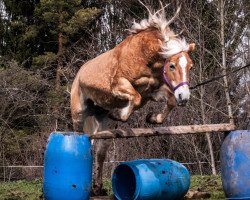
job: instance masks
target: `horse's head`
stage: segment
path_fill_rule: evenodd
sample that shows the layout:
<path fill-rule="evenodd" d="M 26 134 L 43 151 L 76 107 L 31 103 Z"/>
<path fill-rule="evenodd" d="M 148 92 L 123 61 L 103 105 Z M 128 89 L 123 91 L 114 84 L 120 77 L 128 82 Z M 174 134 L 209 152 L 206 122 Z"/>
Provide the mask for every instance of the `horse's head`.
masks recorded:
<path fill-rule="evenodd" d="M 184 40 L 174 40 L 176 41 L 172 41 L 172 43 L 177 43 L 173 47 L 172 51 L 176 50 L 177 53 L 176 53 L 172 55 L 167 55 L 171 52 L 169 52 L 169 48 L 168 46 L 168 51 L 164 52 L 165 51 L 162 52 L 163 56 L 165 52 L 166 57 L 166 61 L 164 65 L 163 74 L 164 81 L 172 91 L 173 92 L 176 99 L 178 105 L 182 106 L 186 105 L 186 104 L 190 97 L 189 84 L 189 72 L 193 65 L 193 63 L 189 56 L 189 52 L 194 50 L 195 46 L 195 44 L 194 43 L 188 44 L 186 44 Z M 184 45 L 182 49 L 178 51 L 178 44 L 180 45 Z"/>
<path fill-rule="evenodd" d="M 155 12 L 151 11 L 150 8 L 145 5 L 139 0 L 138 0 L 148 11 L 148 19 L 144 19 L 139 23 L 134 22 L 132 28 L 131 26 L 130 32 L 135 34 L 144 30 L 156 29 L 160 36 L 158 39 L 158 43 L 153 40 L 156 47 L 153 49 L 161 49 L 161 52 L 156 52 L 157 54 L 161 54 L 166 60 L 164 67 L 163 73 L 164 81 L 173 92 L 178 104 L 182 106 L 186 104 L 190 97 L 189 84 L 189 72 L 192 66 L 193 65 L 188 53 L 194 50 L 195 47 L 195 43 L 188 44 L 185 39 L 180 38 L 171 30 L 169 26 L 177 17 L 180 10 L 179 6 L 177 10 L 173 17 L 169 20 L 166 19 L 165 8 L 160 0 L 161 9 Z"/>
<path fill-rule="evenodd" d="M 170 89 L 176 98 L 177 104 L 182 106 L 186 104 L 189 99 L 190 95 L 189 86 L 189 71 L 193 64 L 188 54 L 189 52 L 194 50 L 195 45 L 194 43 L 188 44 L 185 39 L 180 38 L 171 30 L 169 26 L 177 17 L 180 10 L 179 6 L 177 10 L 173 17 L 169 20 L 166 19 L 166 15 L 165 11 L 166 5 L 165 8 L 160 0 L 161 9 L 155 12 L 152 11 L 145 5 L 139 0 L 138 1 L 147 9 L 149 14 L 148 19 L 144 19 L 139 23 L 134 22 L 132 27 L 130 30 L 131 33 L 136 33 L 150 28 L 154 28 L 160 32 L 160 38 L 158 38 L 159 43 L 153 43 L 156 45 L 155 50 L 158 44 L 158 49 L 162 49 L 160 53 L 166 60 L 164 67 L 163 74 L 164 80 L 167 85 Z"/>

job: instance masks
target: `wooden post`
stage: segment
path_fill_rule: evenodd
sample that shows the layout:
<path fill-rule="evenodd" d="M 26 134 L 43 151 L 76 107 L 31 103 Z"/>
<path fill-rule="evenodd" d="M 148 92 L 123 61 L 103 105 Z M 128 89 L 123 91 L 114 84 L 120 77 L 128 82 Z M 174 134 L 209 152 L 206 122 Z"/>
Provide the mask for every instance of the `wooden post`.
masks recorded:
<path fill-rule="evenodd" d="M 91 139 L 102 139 L 121 138 L 142 137 L 147 137 L 165 135 L 173 135 L 192 134 L 196 134 L 212 132 L 222 132 L 235 130 L 235 128 L 236 128 L 234 124 L 207 124 L 203 125 L 199 125 L 177 126 L 161 127 L 147 128 L 132 128 L 124 130 L 122 129 L 118 129 L 102 131 L 90 136 Z"/>

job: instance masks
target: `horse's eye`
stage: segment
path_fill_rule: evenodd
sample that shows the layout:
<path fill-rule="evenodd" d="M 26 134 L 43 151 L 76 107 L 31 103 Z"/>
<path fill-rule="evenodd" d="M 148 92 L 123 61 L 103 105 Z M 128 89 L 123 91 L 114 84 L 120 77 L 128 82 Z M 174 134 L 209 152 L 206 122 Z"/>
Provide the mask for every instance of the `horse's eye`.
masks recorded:
<path fill-rule="evenodd" d="M 175 65 L 174 64 L 170 64 L 169 68 L 170 68 L 171 71 L 174 71 L 175 69 Z"/>

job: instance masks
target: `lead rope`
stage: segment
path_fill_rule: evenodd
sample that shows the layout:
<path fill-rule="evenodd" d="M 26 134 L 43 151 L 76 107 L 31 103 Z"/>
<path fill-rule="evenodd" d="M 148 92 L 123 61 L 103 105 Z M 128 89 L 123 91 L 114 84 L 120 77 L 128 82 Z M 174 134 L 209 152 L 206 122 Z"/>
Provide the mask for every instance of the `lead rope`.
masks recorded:
<path fill-rule="evenodd" d="M 188 89 L 195 89 L 200 86 L 204 85 L 219 79 L 225 76 L 231 75 L 232 74 L 243 69 L 250 67 L 250 64 L 248 64 L 244 66 L 232 71 L 227 73 L 223 75 L 216 76 L 210 79 L 204 81 L 195 85 L 196 86 L 192 86 Z"/>

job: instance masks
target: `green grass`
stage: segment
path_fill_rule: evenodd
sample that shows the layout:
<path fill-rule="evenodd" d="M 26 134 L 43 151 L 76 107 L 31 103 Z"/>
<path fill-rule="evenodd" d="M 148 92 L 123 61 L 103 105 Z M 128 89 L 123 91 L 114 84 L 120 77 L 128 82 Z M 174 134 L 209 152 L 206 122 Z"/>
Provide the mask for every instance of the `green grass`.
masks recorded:
<path fill-rule="evenodd" d="M 40 180 L 27 181 L 25 180 L 19 180 L 21 181 L 2 182 L 0 182 L 0 200 L 37 200 L 41 199 L 42 191 L 42 181 Z"/>
<path fill-rule="evenodd" d="M 107 192 L 108 195 L 111 196 L 113 195 L 112 186 L 111 180 L 107 179 L 106 178 L 103 182 L 103 187 Z"/>
<path fill-rule="evenodd" d="M 220 176 L 192 176 L 191 179 L 191 184 L 190 189 L 195 191 L 206 192 L 210 194 L 212 196 L 208 199 L 211 200 L 224 200 L 225 198 L 225 196 L 222 188 L 222 184 Z"/>
<path fill-rule="evenodd" d="M 43 180 L 39 179 L 38 180 L 28 181 L 23 180 L 19 181 L 5 182 L 0 182 L 0 200 L 37 200 L 42 199 L 42 181 Z M 222 188 L 222 184 L 219 176 L 192 176 L 191 179 L 191 184 L 190 189 L 193 190 L 204 192 L 208 192 L 211 196 L 212 197 L 207 199 L 211 200 L 224 200 L 225 198 Z M 112 195 L 111 182 L 110 180 L 105 180 L 104 183 L 104 187 L 108 192 L 109 195 Z"/>

